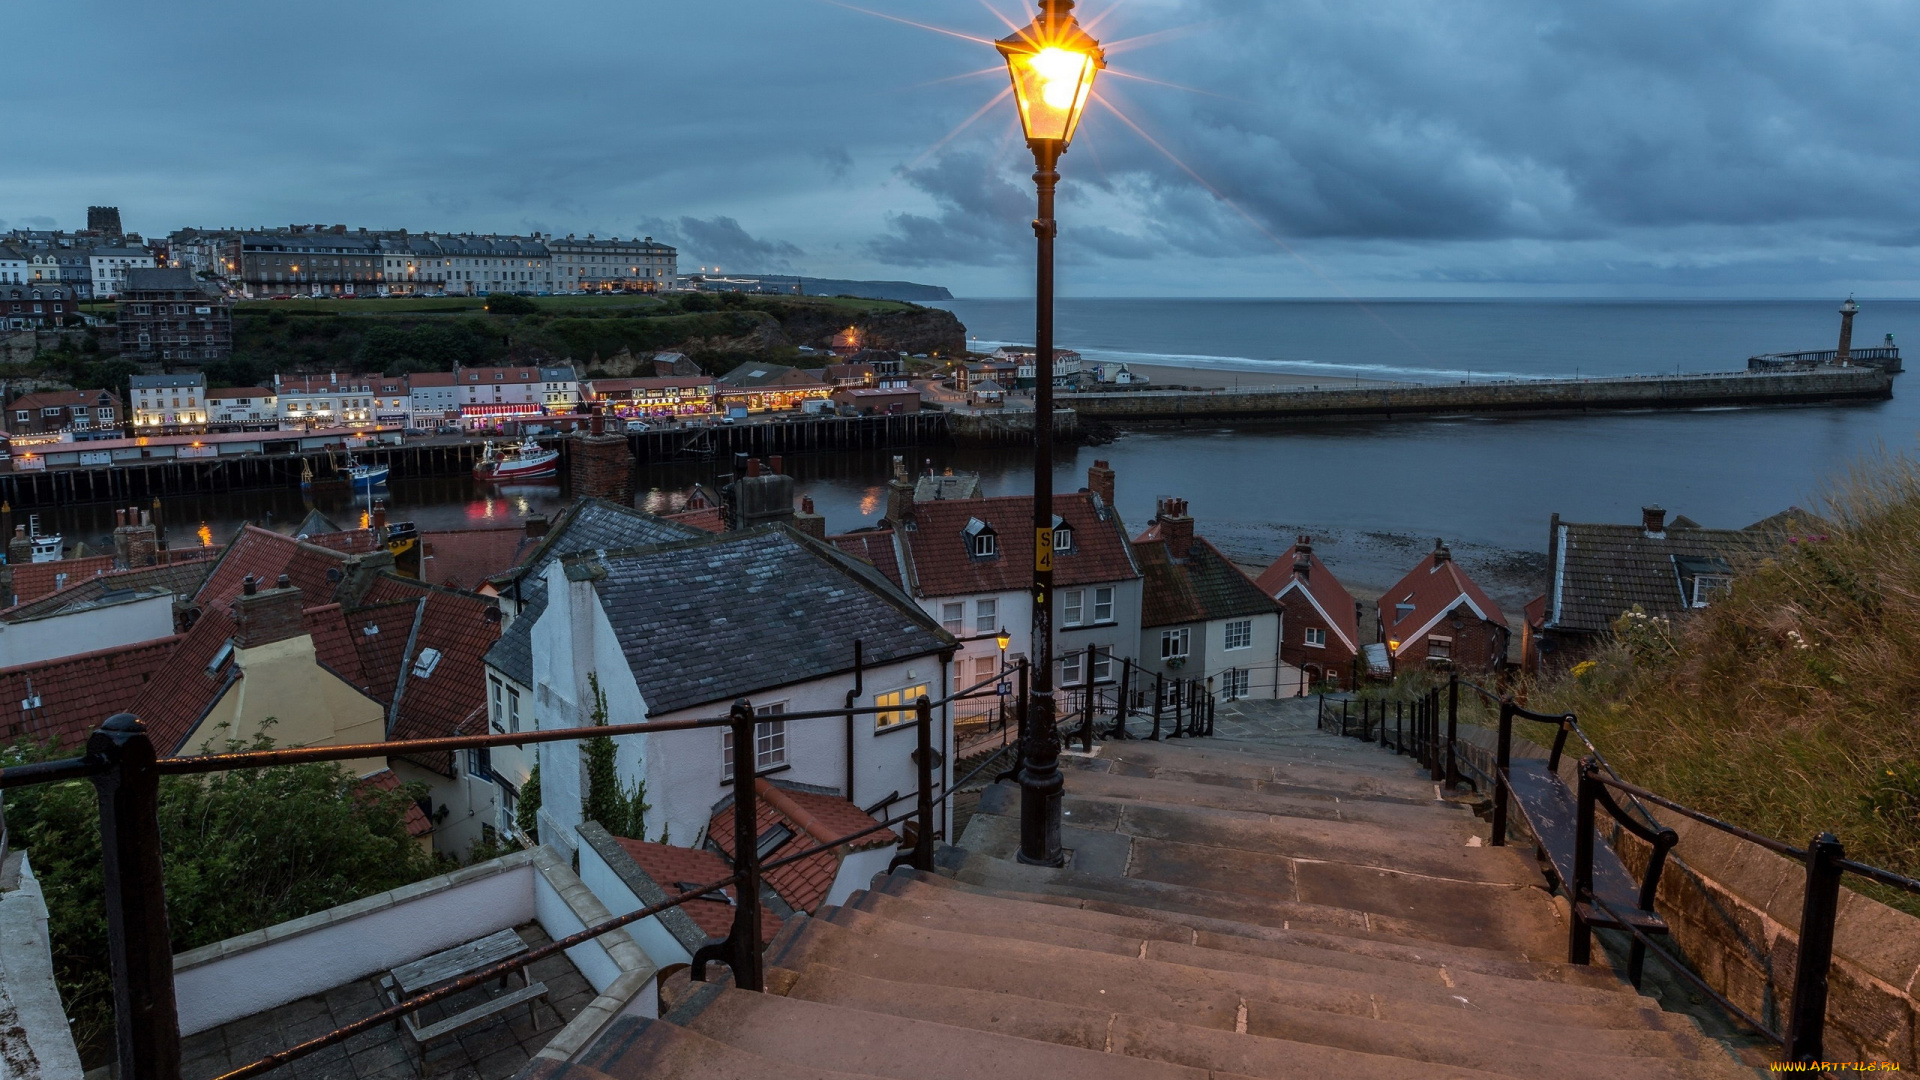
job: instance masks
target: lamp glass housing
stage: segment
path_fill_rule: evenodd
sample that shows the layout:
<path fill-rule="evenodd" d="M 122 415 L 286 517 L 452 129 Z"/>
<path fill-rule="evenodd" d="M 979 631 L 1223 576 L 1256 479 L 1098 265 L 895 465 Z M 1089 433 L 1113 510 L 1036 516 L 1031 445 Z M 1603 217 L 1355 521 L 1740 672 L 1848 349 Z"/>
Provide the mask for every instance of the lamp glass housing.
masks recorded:
<path fill-rule="evenodd" d="M 1083 30 L 1071 14 L 1059 10 L 1053 5 L 1044 5 L 1048 8 L 1022 29 L 995 43 L 1008 67 L 1025 137 L 1031 143 L 1054 140 L 1064 146 L 1070 142 L 1090 98 L 1096 74 L 1105 66 L 1104 54 L 1098 43 Z"/>

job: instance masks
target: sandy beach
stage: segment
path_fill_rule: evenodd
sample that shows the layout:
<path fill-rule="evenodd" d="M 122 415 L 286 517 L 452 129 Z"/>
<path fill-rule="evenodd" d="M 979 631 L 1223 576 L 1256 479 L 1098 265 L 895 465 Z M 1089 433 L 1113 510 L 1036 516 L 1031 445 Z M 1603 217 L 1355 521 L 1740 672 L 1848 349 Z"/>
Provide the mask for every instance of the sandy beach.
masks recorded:
<path fill-rule="evenodd" d="M 1298 387 L 1302 386 L 1345 387 L 1374 383 L 1380 381 L 1322 375 L 1306 375 L 1208 368 L 1182 367 L 1128 363 L 1130 372 L 1146 375 L 1154 387 L 1181 386 L 1214 389 L 1245 387 Z"/>

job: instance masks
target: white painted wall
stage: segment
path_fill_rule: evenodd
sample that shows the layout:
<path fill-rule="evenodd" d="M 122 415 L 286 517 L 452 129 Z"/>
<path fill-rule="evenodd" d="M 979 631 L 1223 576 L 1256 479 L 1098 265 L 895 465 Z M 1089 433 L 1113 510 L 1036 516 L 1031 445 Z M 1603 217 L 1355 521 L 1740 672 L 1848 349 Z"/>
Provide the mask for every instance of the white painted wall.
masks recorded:
<path fill-rule="evenodd" d="M 889 864 L 896 854 L 897 849 L 889 847 L 854 852 L 844 859 L 824 901 L 825 905 L 837 905 L 845 903 L 854 892 L 869 888 L 876 876 L 885 873 Z"/>
<path fill-rule="evenodd" d="M 149 598 L 16 623 L 0 623 L 0 667 L 11 667 L 168 637 L 174 633 L 173 596 L 164 594 Z"/>
<path fill-rule="evenodd" d="M 608 908 L 611 914 L 616 916 L 639 910 L 643 905 L 640 900 L 591 845 L 583 844 L 579 850 L 579 874 L 581 879 Z M 661 923 L 658 917 L 650 917 L 625 927 L 628 933 L 660 970 L 679 964 L 691 963 L 691 954 Z"/>
<path fill-rule="evenodd" d="M 302 998 L 536 918 L 532 852 L 522 852 L 485 864 L 427 880 L 175 956 L 175 989 L 182 1035 L 192 1034 Z"/>
<path fill-rule="evenodd" d="M 82 1080 L 81 1062 L 54 978 L 43 892 L 31 870 L 26 851 L 18 851 L 0 861 L 0 1000 L 7 1005 L 8 1023 L 0 1033 L 0 1078 L 7 1080 Z"/>

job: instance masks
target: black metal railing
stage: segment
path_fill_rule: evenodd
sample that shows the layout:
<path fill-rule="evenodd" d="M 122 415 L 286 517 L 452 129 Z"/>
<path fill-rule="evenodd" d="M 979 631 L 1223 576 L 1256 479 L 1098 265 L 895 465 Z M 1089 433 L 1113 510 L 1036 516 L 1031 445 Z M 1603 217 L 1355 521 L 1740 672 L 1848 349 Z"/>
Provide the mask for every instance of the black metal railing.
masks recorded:
<path fill-rule="evenodd" d="M 1743 1023 L 1782 1047 L 1789 1062 L 1823 1061 L 1827 1000 L 1841 885 L 1847 873 L 1920 897 L 1920 880 L 1846 858 L 1843 844 L 1830 832 L 1822 832 L 1803 848 L 1742 828 L 1623 780 L 1570 713 L 1552 714 L 1528 710 L 1505 696 L 1449 673 L 1443 709 L 1438 689 L 1428 689 L 1415 700 L 1396 702 L 1391 736 L 1386 701 L 1341 701 L 1337 717 L 1323 695 L 1317 716 L 1320 728 L 1406 752 L 1407 747 L 1450 789 L 1463 780 L 1454 747 L 1458 739 L 1459 695 L 1463 686 L 1497 707 L 1491 843 L 1505 845 L 1515 718 L 1553 726 L 1556 730 L 1546 765 L 1555 778 L 1569 737 L 1577 738 L 1588 749 L 1578 766 L 1575 786 L 1575 846 L 1571 879 L 1565 883 L 1573 913 L 1569 944 L 1569 962 L 1590 962 L 1592 928 L 1581 907 L 1590 904 L 1630 937 L 1629 972 L 1636 985 L 1647 952 Z M 1599 839 L 1598 814 L 1603 808 L 1616 826 L 1647 844 L 1651 853 L 1637 896 L 1641 913 L 1652 914 L 1664 864 L 1681 839 L 1649 809 L 1660 807 L 1803 864 L 1806 877 L 1793 983 L 1783 1031 L 1742 1009 L 1649 935 L 1633 912 L 1619 911 L 1594 889 L 1595 844 Z"/>
<path fill-rule="evenodd" d="M 144 724 L 130 713 L 113 716 L 91 735 L 84 756 L 0 768 L 0 790 L 90 778 L 99 792 L 110 968 L 114 992 L 117 1060 L 122 1080 L 179 1080 L 180 1044 L 158 816 L 159 777 L 289 765 L 725 727 L 731 729 L 734 776 L 756 778 L 754 727 L 759 721 L 749 700 L 739 699 L 724 717 L 608 725 L 336 746 L 260 750 L 159 759 Z M 230 1070 L 217 1080 L 251 1078 L 622 927 L 731 886 L 737 893 L 734 921 L 726 937 L 709 942 L 695 953 L 693 977 L 700 980 L 714 960 L 728 964 L 736 987 L 763 991 L 760 882 L 764 873 L 910 821 L 916 826 L 913 847 L 894 862 L 933 870 L 936 810 L 983 766 L 960 783 L 936 785 L 935 773 L 945 762 L 933 744 L 933 710 L 993 685 L 998 676 L 934 700 L 922 695 L 911 705 L 918 734 L 913 759 L 919 777 L 914 808 L 857 831 L 762 864 L 757 845 L 758 795 L 752 782 L 734 785 L 735 873 L 595 925 L 276 1053 Z M 782 714 L 784 722 L 902 713 L 896 704 Z"/>

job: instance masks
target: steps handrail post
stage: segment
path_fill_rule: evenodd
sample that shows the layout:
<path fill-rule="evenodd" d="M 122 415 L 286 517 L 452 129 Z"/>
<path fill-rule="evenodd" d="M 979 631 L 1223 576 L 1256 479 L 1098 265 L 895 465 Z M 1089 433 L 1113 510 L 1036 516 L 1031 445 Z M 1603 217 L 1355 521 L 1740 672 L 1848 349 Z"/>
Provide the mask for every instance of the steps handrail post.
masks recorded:
<path fill-rule="evenodd" d="M 916 870 L 926 873 L 934 872 L 934 797 L 933 793 L 934 755 L 932 744 L 932 713 L 929 698 L 922 693 L 916 701 L 917 743 L 915 758 L 918 775 L 918 787 L 916 813 L 917 832 L 913 863 Z"/>
<path fill-rule="evenodd" d="M 1440 704 L 1438 688 L 1432 688 L 1429 693 L 1429 721 L 1428 725 L 1429 741 L 1430 779 L 1437 782 L 1444 780 L 1439 731 Z"/>
<path fill-rule="evenodd" d="M 115 1012 L 117 1057 L 126 1080 L 175 1080 L 179 1075 L 181 1052 L 158 815 L 159 775 L 155 767 L 156 753 L 143 722 L 128 712 L 109 717 L 89 738 L 86 756 L 106 763 L 106 770 L 92 778 L 97 791 L 103 861 L 109 961 Z"/>
<path fill-rule="evenodd" d="M 1123 657 L 1121 663 L 1118 696 L 1116 703 L 1114 727 L 1109 734 L 1109 738 L 1117 740 L 1127 739 L 1126 725 L 1130 704 L 1130 689 L 1132 664 Z"/>
<path fill-rule="evenodd" d="M 1460 778 L 1455 753 L 1455 744 L 1457 737 L 1457 730 L 1459 695 L 1459 685 L 1457 671 L 1450 673 L 1448 689 L 1446 751 L 1446 773 L 1445 782 L 1449 791 L 1459 782 Z"/>
<path fill-rule="evenodd" d="M 1153 726 L 1150 741 L 1160 741 L 1161 735 L 1162 711 L 1165 697 L 1164 688 L 1164 677 L 1159 673 L 1155 673 L 1155 696 L 1153 710 Z"/>
<path fill-rule="evenodd" d="M 1502 699 L 1499 713 L 1496 764 L 1494 782 L 1495 790 L 1491 824 L 1492 828 L 1491 845 L 1505 847 L 1509 791 L 1508 786 L 1508 773 L 1510 762 L 1512 723 L 1514 705 Z"/>
<path fill-rule="evenodd" d="M 1217 710 L 1217 701 L 1210 696 L 1208 704 L 1206 723 L 1206 735 L 1211 738 L 1214 734 L 1216 714 Z"/>
<path fill-rule="evenodd" d="M 1839 840 L 1830 832 L 1822 832 L 1808 846 L 1805 886 L 1793 993 L 1786 1036 L 1786 1052 L 1789 1062 L 1815 1062 L 1824 1060 L 1824 1028 L 1834 936 L 1845 851 Z"/>
<path fill-rule="evenodd" d="M 1349 713 L 1348 709 L 1349 701 L 1344 699 L 1341 702 L 1341 733 L 1342 737 L 1347 737 L 1350 735 L 1349 726 Z"/>
<path fill-rule="evenodd" d="M 1173 714 L 1168 739 L 1176 739 L 1182 737 L 1182 729 L 1185 700 L 1185 680 L 1175 679 L 1172 683 L 1174 694 Z"/>
<path fill-rule="evenodd" d="M 729 964 L 737 988 L 758 992 L 764 990 L 760 893 L 761 875 L 758 849 L 755 735 L 755 712 L 746 698 L 736 699 L 730 714 L 733 739 L 735 864 L 739 877 L 735 915 L 729 936 Z"/>
<path fill-rule="evenodd" d="M 1095 691 L 1094 665 L 1097 651 L 1096 645 L 1089 644 L 1086 651 L 1085 662 L 1085 679 L 1086 695 L 1085 710 L 1080 733 L 1083 754 L 1091 752 L 1094 735 Z"/>
<path fill-rule="evenodd" d="M 1595 833 L 1595 812 L 1599 783 L 1596 777 L 1598 766 L 1594 758 L 1590 755 L 1580 763 L 1577 787 L 1576 829 L 1573 877 L 1566 885 L 1570 905 L 1568 963 L 1584 965 L 1591 963 L 1591 929 L 1579 910 L 1592 892 Z"/>
<path fill-rule="evenodd" d="M 1400 701 L 1395 701 L 1395 710 L 1394 748 L 1396 755 L 1403 754 L 1405 750 L 1405 741 L 1403 728 L 1404 716 L 1404 703 Z"/>

